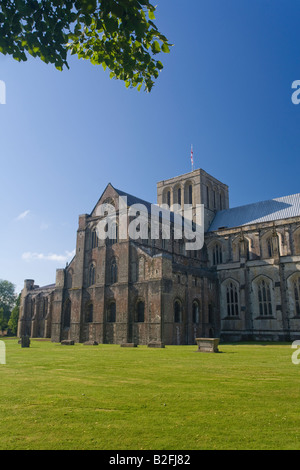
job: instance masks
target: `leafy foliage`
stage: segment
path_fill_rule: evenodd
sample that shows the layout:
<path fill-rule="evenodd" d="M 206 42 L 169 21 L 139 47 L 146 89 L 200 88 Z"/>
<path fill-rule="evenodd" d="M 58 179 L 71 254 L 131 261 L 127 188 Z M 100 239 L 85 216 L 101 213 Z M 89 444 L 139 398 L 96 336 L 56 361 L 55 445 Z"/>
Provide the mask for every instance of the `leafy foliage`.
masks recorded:
<path fill-rule="evenodd" d="M 38 57 L 47 63 L 54 64 L 57 69 L 62 70 L 64 66 L 68 67 L 67 56 L 68 51 L 82 58 L 90 60 L 92 64 L 98 65 L 102 64 L 104 69 L 108 68 L 111 72 L 109 77 L 123 80 L 127 87 L 131 86 L 140 89 L 144 83 L 146 91 L 151 90 L 158 75 L 163 66 L 160 60 L 156 59 L 156 55 L 161 52 L 168 53 L 170 45 L 166 37 L 160 33 L 154 22 L 155 18 L 155 7 L 147 0 L 83 0 L 79 1 L 43 0 L 2 0 L 0 6 L 0 53 L 9 54 L 19 61 L 27 61 L 26 52 L 34 57 Z"/>
<path fill-rule="evenodd" d="M 17 335 L 18 321 L 19 317 L 20 303 L 21 295 L 20 293 L 16 301 L 16 304 L 13 309 L 11 313 L 10 318 L 7 325 L 9 330 L 10 334 L 15 335 Z"/>
<path fill-rule="evenodd" d="M 6 280 L 0 280 L 0 330 L 7 328 L 8 321 L 10 317 L 11 311 L 15 304 L 16 300 L 15 290 L 15 286 L 10 282 Z"/>

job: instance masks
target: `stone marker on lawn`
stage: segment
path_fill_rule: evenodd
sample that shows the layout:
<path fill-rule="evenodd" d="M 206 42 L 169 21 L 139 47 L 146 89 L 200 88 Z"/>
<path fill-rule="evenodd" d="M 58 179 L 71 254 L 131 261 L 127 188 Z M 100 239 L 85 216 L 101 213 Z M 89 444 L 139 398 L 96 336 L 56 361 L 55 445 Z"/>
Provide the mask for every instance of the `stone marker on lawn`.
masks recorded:
<path fill-rule="evenodd" d="M 218 348 L 219 342 L 219 338 L 196 338 L 196 343 L 197 341 L 198 348 L 197 352 L 213 352 L 215 353 L 219 352 Z"/>
<path fill-rule="evenodd" d="M 26 335 L 22 335 L 24 336 L 21 336 L 21 341 L 20 339 L 21 346 L 22 348 L 26 348 L 30 347 L 30 337 Z"/>

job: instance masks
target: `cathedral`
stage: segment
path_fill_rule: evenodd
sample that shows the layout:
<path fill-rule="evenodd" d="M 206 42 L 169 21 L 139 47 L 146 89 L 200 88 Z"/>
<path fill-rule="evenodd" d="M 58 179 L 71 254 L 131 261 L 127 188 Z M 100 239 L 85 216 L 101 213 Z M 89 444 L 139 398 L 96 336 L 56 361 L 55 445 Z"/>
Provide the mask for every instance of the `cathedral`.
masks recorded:
<path fill-rule="evenodd" d="M 165 236 L 162 218 L 158 221 L 158 238 L 141 232 L 139 237 L 122 236 L 119 225 L 120 217 L 128 223 L 134 222 L 133 207 L 150 208 L 150 203 L 119 190 L 109 183 L 91 213 L 79 216 L 75 256 L 65 268 L 56 270 L 56 283 L 39 288 L 33 280 L 25 280 L 21 296 L 18 336 L 51 338 L 54 343 L 63 341 L 152 345 L 172 345 L 195 344 L 195 337 L 218 337 L 224 342 L 251 341 L 292 341 L 300 338 L 300 194 L 293 195 L 237 207 L 229 208 L 229 187 L 200 168 L 192 172 L 157 183 L 157 207 L 169 207 L 172 215 L 175 204 L 177 211 L 187 203 L 192 207 L 192 221 L 198 204 L 203 208 L 204 242 L 201 249 L 187 250 L 184 238 L 175 237 L 176 222 L 174 217 L 170 217 L 169 236 Z M 103 212 L 102 207 L 112 207 L 118 217 L 114 223 L 111 236 L 99 237 L 99 226 L 108 214 Z M 126 205 L 119 205 L 125 199 Z"/>

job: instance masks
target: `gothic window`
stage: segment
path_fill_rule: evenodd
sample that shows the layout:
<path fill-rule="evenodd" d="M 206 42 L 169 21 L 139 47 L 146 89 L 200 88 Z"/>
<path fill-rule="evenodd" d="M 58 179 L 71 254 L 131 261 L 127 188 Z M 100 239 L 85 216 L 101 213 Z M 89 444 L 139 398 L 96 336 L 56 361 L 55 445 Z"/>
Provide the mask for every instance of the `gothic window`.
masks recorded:
<path fill-rule="evenodd" d="M 294 310 L 295 315 L 299 316 L 300 314 L 300 277 L 297 277 L 293 282 L 293 291 L 295 306 L 295 312 Z"/>
<path fill-rule="evenodd" d="M 91 323 L 93 322 L 93 304 L 89 304 L 87 308 L 86 317 L 86 322 Z"/>
<path fill-rule="evenodd" d="M 167 203 L 170 208 L 171 205 L 171 194 L 169 190 L 167 193 Z"/>
<path fill-rule="evenodd" d="M 258 295 L 259 311 L 259 315 L 262 316 L 271 316 L 272 314 L 272 308 L 271 295 L 270 284 L 267 280 L 263 279 L 258 283 Z"/>
<path fill-rule="evenodd" d="M 138 301 L 136 309 L 136 314 L 137 322 L 144 322 L 144 317 L 145 305 L 143 301 Z"/>
<path fill-rule="evenodd" d="M 137 264 L 136 262 L 132 262 L 131 265 L 131 282 L 137 282 L 138 280 L 138 275 Z"/>
<path fill-rule="evenodd" d="M 96 248 L 97 246 L 98 248 L 98 240 L 97 231 L 95 227 L 92 231 L 92 249 Z"/>
<path fill-rule="evenodd" d="M 198 324 L 200 320 L 200 309 L 199 302 L 196 300 L 194 300 L 192 306 L 192 319 L 193 323 L 194 323 Z"/>
<path fill-rule="evenodd" d="M 237 286 L 235 283 L 231 282 L 227 285 L 226 292 L 226 293 L 227 315 L 232 317 L 234 316 L 238 316 L 239 314 L 239 306 L 238 293 Z"/>
<path fill-rule="evenodd" d="M 89 277 L 88 282 L 89 286 L 91 286 L 95 284 L 95 265 L 92 263 L 89 268 Z"/>
<path fill-rule="evenodd" d="M 118 226 L 116 222 L 114 222 L 109 225 L 108 236 L 108 240 L 107 242 L 110 246 L 118 242 Z"/>
<path fill-rule="evenodd" d="M 299 227 L 293 234 L 294 253 L 295 255 L 299 255 L 300 253 L 300 232 Z"/>
<path fill-rule="evenodd" d="M 182 320 L 182 306 L 180 300 L 176 299 L 174 303 L 174 322 L 176 323 L 180 323 Z"/>
<path fill-rule="evenodd" d="M 273 256 L 273 250 L 272 237 L 268 237 L 266 241 L 266 249 L 267 257 L 272 258 Z"/>
<path fill-rule="evenodd" d="M 234 262 L 239 261 L 240 261 L 240 245 L 239 238 L 236 238 L 232 243 L 232 259 Z"/>
<path fill-rule="evenodd" d="M 222 248 L 220 244 L 216 244 L 213 249 L 212 256 L 213 265 L 222 264 L 223 260 Z"/>
<path fill-rule="evenodd" d="M 116 304 L 114 301 L 110 303 L 108 307 L 107 317 L 107 321 L 112 323 L 116 322 Z"/>
<path fill-rule="evenodd" d="M 245 238 L 242 240 L 238 237 L 233 241 L 232 246 L 232 255 L 233 261 L 240 261 L 240 260 L 242 253 L 242 249 L 244 246 L 244 257 L 248 260 L 250 259 L 250 255 L 249 240 Z"/>
<path fill-rule="evenodd" d="M 193 200 L 192 195 L 192 191 L 193 189 L 191 183 L 188 188 L 188 204 L 191 204 L 191 206 L 193 202 L 192 198 Z"/>
<path fill-rule="evenodd" d="M 110 274 L 110 282 L 113 284 L 117 282 L 118 280 L 118 270 L 117 263 L 115 259 L 113 259 L 111 263 Z"/>
<path fill-rule="evenodd" d="M 145 258 L 142 256 L 140 256 L 138 262 L 138 272 L 137 277 L 138 275 L 138 280 L 143 280 L 145 277 Z"/>
<path fill-rule="evenodd" d="M 178 202 L 178 203 L 181 207 L 181 188 L 178 188 L 177 198 Z"/>

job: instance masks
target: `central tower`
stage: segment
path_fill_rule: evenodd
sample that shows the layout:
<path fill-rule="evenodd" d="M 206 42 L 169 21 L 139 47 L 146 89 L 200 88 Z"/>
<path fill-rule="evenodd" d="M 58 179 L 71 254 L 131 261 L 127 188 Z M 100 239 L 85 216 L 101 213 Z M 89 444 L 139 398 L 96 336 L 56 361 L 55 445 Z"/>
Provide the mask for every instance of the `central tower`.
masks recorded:
<path fill-rule="evenodd" d="M 204 214 L 204 230 L 207 231 L 217 211 L 224 210 L 229 208 L 229 195 L 228 186 L 207 173 L 202 169 L 197 169 L 193 171 L 182 175 L 158 182 L 157 185 L 157 201 L 158 205 L 166 204 L 171 208 L 175 203 L 183 208 L 184 203 L 192 205 L 194 216 L 197 204 L 203 204 L 205 209 Z"/>

